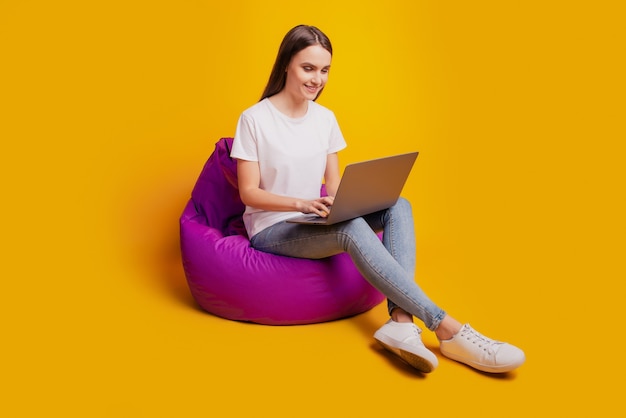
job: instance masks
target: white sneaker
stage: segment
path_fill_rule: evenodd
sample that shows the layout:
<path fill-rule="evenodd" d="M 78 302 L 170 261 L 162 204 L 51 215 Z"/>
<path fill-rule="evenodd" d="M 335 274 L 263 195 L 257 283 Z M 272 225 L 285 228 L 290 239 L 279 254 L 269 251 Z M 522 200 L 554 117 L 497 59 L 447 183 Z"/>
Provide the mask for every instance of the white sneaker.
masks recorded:
<path fill-rule="evenodd" d="M 518 367 L 524 363 L 525 359 L 525 355 L 522 350 L 510 344 L 490 339 L 482 335 L 473 329 L 469 324 L 465 324 L 458 333 L 448 340 L 444 340 L 440 341 L 440 350 L 443 355 L 454 360 L 464 363 L 481 371 L 495 373 L 502 373 L 510 371 Z"/>
<path fill-rule="evenodd" d="M 438 363 L 437 357 L 423 345 L 421 338 L 421 331 L 414 323 L 399 323 L 389 319 L 373 336 L 383 347 L 397 355 L 406 362 L 415 368 L 425 373 L 429 373 L 437 367 Z"/>

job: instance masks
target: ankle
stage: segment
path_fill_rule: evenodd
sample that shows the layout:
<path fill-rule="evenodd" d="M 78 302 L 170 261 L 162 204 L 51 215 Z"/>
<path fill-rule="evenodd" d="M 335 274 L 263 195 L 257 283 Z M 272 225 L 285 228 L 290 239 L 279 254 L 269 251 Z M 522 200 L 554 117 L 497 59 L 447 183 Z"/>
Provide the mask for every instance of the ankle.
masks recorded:
<path fill-rule="evenodd" d="M 453 318 L 448 315 L 446 315 L 439 325 L 435 331 L 436 336 L 440 341 L 444 340 L 448 340 L 452 338 L 461 330 L 462 326 L 460 322 Z"/>
<path fill-rule="evenodd" d="M 394 308 L 392 312 L 391 313 L 391 318 L 394 322 L 403 323 L 413 323 L 413 316 L 400 308 Z"/>

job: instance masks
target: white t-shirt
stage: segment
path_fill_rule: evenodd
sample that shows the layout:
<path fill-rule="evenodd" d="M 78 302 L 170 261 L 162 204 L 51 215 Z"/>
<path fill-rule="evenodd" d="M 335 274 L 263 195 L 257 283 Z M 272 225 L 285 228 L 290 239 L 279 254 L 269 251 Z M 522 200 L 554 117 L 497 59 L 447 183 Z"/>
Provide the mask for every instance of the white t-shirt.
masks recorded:
<path fill-rule="evenodd" d="M 334 153 L 346 147 L 346 143 L 341 132 L 333 112 L 313 101 L 309 101 L 307 112 L 302 118 L 291 118 L 282 113 L 266 98 L 244 111 L 241 115 L 238 122 L 230 157 L 250 161 L 258 161 L 260 170 L 260 188 L 274 194 L 310 200 L 320 197 L 320 191 L 328 154 Z M 243 218 L 249 237 L 278 222 L 299 214 L 299 212 L 287 212 L 265 211 L 247 206 Z"/>

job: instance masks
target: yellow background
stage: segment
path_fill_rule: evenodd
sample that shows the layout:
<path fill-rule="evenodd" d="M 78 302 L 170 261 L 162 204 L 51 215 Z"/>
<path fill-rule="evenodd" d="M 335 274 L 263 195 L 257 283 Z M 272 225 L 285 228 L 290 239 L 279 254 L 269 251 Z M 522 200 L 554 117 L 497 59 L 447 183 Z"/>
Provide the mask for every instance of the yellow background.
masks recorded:
<path fill-rule="evenodd" d="M 624 224 L 624 13 L 619 1 L 363 1 L 359 2 L 235 1 L 0 1 L 0 110 L 2 209 L 2 354 L 0 414 L 4 416 L 156 417 L 233 415 L 293 417 L 534 415 L 590 416 L 622 410 L 620 382 L 623 377 Z M 335 111 L 350 147 L 339 155 L 342 163 L 416 149 L 421 153 L 404 193 L 413 203 L 417 225 L 419 282 L 440 305 L 489 336 L 515 343 L 526 351 L 527 363 L 509 376 L 489 377 L 441 357 L 439 370 L 423 378 L 375 346 L 371 334 L 387 319 L 384 305 L 351 319 L 310 326 L 270 327 L 230 322 L 199 311 L 188 293 L 178 253 L 178 218 L 202 166 L 220 137 L 233 135 L 238 114 L 259 99 L 283 34 L 299 23 L 317 25 L 331 37 L 335 50 L 330 82 L 319 101 Z M 433 333 L 424 332 L 425 343 L 437 352 Z"/>

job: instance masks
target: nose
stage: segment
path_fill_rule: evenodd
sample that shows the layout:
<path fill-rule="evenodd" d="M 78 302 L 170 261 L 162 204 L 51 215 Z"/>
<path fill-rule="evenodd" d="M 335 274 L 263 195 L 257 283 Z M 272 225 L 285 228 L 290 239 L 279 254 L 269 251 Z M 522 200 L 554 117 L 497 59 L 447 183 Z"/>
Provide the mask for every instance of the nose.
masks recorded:
<path fill-rule="evenodd" d="M 322 82 L 323 77 L 322 77 L 321 73 L 317 72 L 315 72 L 311 80 L 311 83 L 316 86 L 320 85 Z"/>

